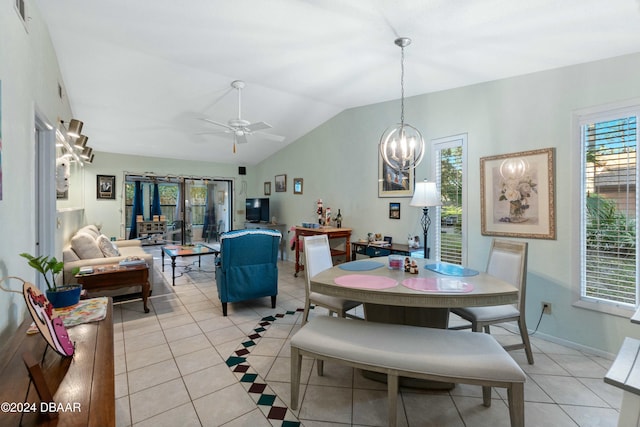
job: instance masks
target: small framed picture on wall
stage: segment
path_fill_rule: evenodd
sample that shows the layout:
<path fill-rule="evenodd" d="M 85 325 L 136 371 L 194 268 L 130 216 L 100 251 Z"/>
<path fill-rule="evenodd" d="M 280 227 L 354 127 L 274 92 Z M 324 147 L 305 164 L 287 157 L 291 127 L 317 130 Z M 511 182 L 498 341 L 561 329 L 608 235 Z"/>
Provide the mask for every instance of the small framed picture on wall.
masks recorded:
<path fill-rule="evenodd" d="M 97 199 L 115 199 L 115 176 L 109 175 L 97 175 Z"/>
<path fill-rule="evenodd" d="M 390 203 L 389 204 L 389 218 L 392 219 L 400 219 L 400 203 L 394 202 Z"/>

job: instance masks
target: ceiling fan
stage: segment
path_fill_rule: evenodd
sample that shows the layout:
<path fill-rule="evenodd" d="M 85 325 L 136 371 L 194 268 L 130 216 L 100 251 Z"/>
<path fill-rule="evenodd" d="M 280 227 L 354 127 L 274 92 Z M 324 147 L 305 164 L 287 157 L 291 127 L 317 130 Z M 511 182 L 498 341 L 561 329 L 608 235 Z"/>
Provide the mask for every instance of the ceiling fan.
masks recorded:
<path fill-rule="evenodd" d="M 233 152 L 236 153 L 236 144 L 242 144 L 248 142 L 247 136 L 258 134 L 264 138 L 279 142 L 283 141 L 286 137 L 262 132 L 260 131 L 272 128 L 272 126 L 262 121 L 253 123 L 241 118 L 241 91 L 245 86 L 245 82 L 240 80 L 231 81 L 231 87 L 237 90 L 238 96 L 238 114 L 237 118 L 228 120 L 227 124 L 215 121 L 208 118 L 202 118 L 207 122 L 225 128 L 224 130 L 204 132 L 201 134 L 224 133 L 233 135 L 234 141 Z"/>

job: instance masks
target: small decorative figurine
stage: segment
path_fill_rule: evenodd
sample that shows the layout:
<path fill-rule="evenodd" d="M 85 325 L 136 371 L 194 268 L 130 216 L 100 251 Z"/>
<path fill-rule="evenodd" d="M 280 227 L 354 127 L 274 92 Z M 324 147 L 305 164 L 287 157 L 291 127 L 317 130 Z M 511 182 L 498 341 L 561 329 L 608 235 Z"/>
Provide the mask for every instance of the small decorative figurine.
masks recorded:
<path fill-rule="evenodd" d="M 418 274 L 418 267 L 416 261 L 411 259 L 407 256 L 404 261 L 404 271 L 409 273 L 412 274 Z"/>

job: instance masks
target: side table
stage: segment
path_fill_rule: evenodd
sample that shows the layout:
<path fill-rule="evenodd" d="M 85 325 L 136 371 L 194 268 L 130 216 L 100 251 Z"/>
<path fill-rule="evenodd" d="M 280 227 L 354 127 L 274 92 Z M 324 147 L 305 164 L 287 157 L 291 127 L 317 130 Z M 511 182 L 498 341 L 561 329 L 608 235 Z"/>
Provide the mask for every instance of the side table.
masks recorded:
<path fill-rule="evenodd" d="M 305 236 L 322 234 L 326 234 L 329 240 L 338 239 L 345 239 L 345 249 L 341 250 L 331 249 L 331 256 L 345 256 L 345 262 L 351 261 L 351 247 L 350 240 L 352 229 L 348 228 L 340 228 L 324 226 L 317 228 L 296 227 L 296 259 L 294 276 L 297 277 L 298 272 L 303 270 L 304 266 L 300 262 L 300 258 L 301 238 Z"/>
<path fill-rule="evenodd" d="M 144 311 L 145 313 L 149 313 L 147 302 L 150 291 L 149 274 L 149 269 L 146 263 L 141 264 L 122 266 L 118 264 L 110 264 L 94 267 L 93 273 L 83 274 L 79 274 L 75 276 L 80 284 L 82 284 L 84 289 L 88 290 L 109 289 L 115 289 L 130 286 L 140 285 L 141 289 Z"/>

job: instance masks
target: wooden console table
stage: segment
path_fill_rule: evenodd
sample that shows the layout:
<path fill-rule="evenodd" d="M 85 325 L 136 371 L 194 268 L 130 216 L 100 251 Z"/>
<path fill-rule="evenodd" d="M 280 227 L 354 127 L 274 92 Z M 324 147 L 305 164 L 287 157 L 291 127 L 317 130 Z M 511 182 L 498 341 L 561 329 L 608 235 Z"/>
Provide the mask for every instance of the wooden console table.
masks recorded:
<path fill-rule="evenodd" d="M 42 405 L 34 387 L 30 382 L 29 375 L 23 359 L 23 353 L 28 352 L 41 364 L 44 377 L 55 403 L 70 410 L 59 411 L 57 418 L 50 420 L 36 412 L 0 412 L 1 425 L 5 426 L 110 427 L 115 426 L 115 399 L 114 354 L 112 304 L 110 299 L 106 316 L 102 321 L 79 325 L 68 329 L 71 341 L 75 343 L 75 353 L 73 357 L 62 357 L 49 347 L 40 334 L 27 335 L 26 331 L 33 320 L 27 313 L 27 318 L 18 329 L 12 339 L 4 345 L 0 354 L 0 396 L 0 402 L 27 402 L 39 410 Z"/>
<path fill-rule="evenodd" d="M 296 227 L 296 260 L 294 277 L 297 277 L 298 272 L 304 270 L 304 266 L 300 262 L 300 258 L 301 238 L 304 236 L 326 234 L 329 240 L 338 239 L 345 239 L 345 250 L 330 249 L 332 257 L 339 257 L 344 256 L 344 262 L 351 261 L 351 249 L 350 238 L 352 229 L 348 228 L 325 227 L 315 228 Z"/>

